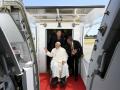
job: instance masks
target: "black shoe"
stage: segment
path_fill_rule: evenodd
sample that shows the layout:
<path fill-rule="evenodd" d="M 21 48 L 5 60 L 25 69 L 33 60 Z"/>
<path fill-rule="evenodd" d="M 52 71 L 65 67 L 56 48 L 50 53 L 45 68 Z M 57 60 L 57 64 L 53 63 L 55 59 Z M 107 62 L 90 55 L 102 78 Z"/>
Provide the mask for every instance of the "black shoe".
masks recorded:
<path fill-rule="evenodd" d="M 56 78 L 52 78 L 50 86 L 55 88 L 56 86 L 57 88 L 58 78 L 59 77 L 54 77 Z"/>
<path fill-rule="evenodd" d="M 66 84 L 66 76 L 60 79 L 60 87 L 64 87 Z"/>

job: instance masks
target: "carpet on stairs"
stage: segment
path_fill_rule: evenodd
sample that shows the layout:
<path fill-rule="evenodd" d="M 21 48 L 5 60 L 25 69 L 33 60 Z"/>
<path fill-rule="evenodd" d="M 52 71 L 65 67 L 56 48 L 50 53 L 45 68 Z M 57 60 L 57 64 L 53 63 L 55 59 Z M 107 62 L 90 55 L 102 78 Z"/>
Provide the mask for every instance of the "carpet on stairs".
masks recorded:
<path fill-rule="evenodd" d="M 50 88 L 50 75 L 47 73 L 40 73 L 39 78 L 40 76 L 40 90 L 86 90 L 85 87 L 85 86 L 80 76 L 79 77 L 77 81 L 74 80 L 74 77 L 70 76 L 69 77 L 67 80 L 67 83 L 65 87 L 61 88 L 58 82 L 57 88 Z"/>

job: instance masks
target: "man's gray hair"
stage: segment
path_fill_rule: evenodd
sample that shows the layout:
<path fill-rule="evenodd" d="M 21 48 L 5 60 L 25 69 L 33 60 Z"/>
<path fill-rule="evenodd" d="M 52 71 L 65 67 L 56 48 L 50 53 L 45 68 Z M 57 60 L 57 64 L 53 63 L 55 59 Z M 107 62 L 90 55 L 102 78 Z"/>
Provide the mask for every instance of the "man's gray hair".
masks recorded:
<path fill-rule="evenodd" d="M 61 43 L 57 41 L 56 44 L 59 44 L 61 47 Z"/>

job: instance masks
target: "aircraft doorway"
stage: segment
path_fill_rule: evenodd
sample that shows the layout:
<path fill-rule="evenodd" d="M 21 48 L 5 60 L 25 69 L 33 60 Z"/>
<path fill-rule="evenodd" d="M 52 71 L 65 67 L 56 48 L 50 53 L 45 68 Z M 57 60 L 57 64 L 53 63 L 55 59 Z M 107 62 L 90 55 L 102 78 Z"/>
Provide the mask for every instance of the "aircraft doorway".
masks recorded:
<path fill-rule="evenodd" d="M 47 38 L 47 45 L 46 45 L 49 51 L 51 51 L 54 47 L 54 45 L 56 41 L 60 41 L 57 39 L 57 32 L 60 31 L 61 32 L 61 36 L 60 43 L 61 41 L 61 46 L 64 47 L 66 43 L 66 37 L 68 36 L 72 36 L 72 31 L 74 30 L 70 29 L 47 29 L 46 36 L 47 34 L 46 40 Z M 46 62 L 47 68 L 48 73 L 50 70 L 50 66 L 51 58 L 47 56 L 47 64 Z"/>

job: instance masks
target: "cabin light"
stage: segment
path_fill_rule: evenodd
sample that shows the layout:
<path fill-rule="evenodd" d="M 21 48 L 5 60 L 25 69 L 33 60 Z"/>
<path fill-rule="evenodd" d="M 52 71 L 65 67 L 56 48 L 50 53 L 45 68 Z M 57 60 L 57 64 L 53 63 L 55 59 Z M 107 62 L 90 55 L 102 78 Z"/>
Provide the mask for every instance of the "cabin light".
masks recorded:
<path fill-rule="evenodd" d="M 43 27 L 47 27 L 47 24 L 46 23 L 42 24 L 45 26 Z"/>
<path fill-rule="evenodd" d="M 72 27 L 75 27 L 75 23 L 72 23 Z"/>
<path fill-rule="evenodd" d="M 42 26 L 47 27 L 47 24 L 45 23 L 39 25 L 44 25 Z"/>
<path fill-rule="evenodd" d="M 80 24 L 72 23 L 72 27 L 76 27 L 74 26 L 78 25 Z"/>

